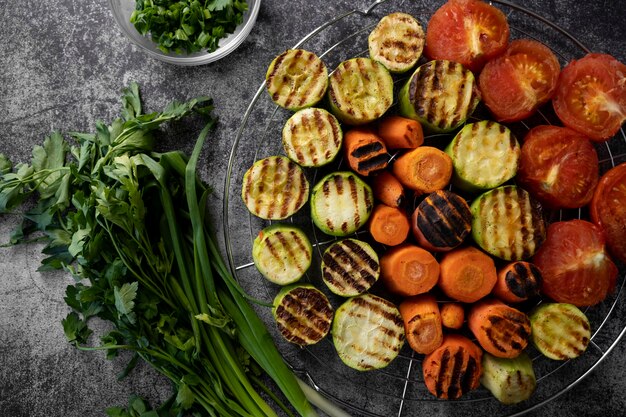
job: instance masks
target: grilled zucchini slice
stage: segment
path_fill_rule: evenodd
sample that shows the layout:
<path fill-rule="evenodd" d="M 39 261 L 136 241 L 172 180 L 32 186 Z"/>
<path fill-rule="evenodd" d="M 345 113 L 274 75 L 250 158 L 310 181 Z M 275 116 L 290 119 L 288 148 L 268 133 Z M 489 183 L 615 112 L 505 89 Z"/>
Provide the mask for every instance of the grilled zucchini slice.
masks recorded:
<path fill-rule="evenodd" d="M 472 236 L 476 243 L 484 250 L 492 255 L 505 260 L 523 260 L 532 256 L 545 239 L 546 232 L 544 220 L 537 204 L 526 191 L 519 187 L 512 185 L 508 185 L 495 188 L 482 194 L 473 201 L 470 207 L 472 214 Z"/>
<path fill-rule="evenodd" d="M 284 288 L 278 293 L 273 302 L 273 315 L 282 336 L 290 342 L 302 346 L 315 344 L 324 338 L 330 330 L 333 317 L 333 309 L 327 297 L 312 285 L 307 284 L 301 285 L 295 284 Z"/>
<path fill-rule="evenodd" d="M 536 378 L 533 368 L 532 359 L 523 351 L 520 355 L 515 358 L 500 358 L 487 353 L 483 353 L 482 364 L 483 372 L 481 378 L 482 385 L 490 391 L 497 400 L 504 404 L 515 404 L 530 398 L 536 388 Z"/>
<path fill-rule="evenodd" d="M 341 148 L 343 137 L 342 130 L 338 121 L 332 114 L 322 108 L 308 108 L 297 111 L 286 123 L 282 131 L 282 142 L 285 153 L 288 157 L 302 166 L 309 167 L 320 167 L 334 160 Z"/>
<path fill-rule="evenodd" d="M 468 192 L 478 192 L 487 190 L 501 185 L 515 176 L 518 168 L 521 150 L 518 142 L 509 129 L 503 125 L 492 121 L 480 121 L 480 122 L 468 124 L 461 129 L 444 151 L 452 158 L 454 169 L 452 183 L 459 188 Z"/>
<path fill-rule="evenodd" d="M 402 88 L 399 94 L 400 111 L 401 115 L 418 121 L 429 130 L 433 132 L 449 132 L 461 126 L 473 112 L 480 101 L 480 95 L 474 75 L 460 64 L 455 62 L 444 60 L 433 60 L 418 67 Z"/>
<path fill-rule="evenodd" d="M 414 17 L 406 13 L 396 12 L 383 17 L 369 35 L 368 40 L 368 46 L 370 57 L 384 65 L 391 73 L 403 73 L 413 68 L 421 56 L 425 41 L 425 34 L 421 25 Z"/>
<path fill-rule="evenodd" d="M 334 293 L 341 296 L 348 297 L 359 295 L 365 292 L 378 280 L 380 273 L 380 268 L 378 255 L 370 245 L 363 241 L 355 239 L 344 239 L 333 244 L 325 251 L 322 257 L 321 271 L 323 280 L 329 289 Z"/>
<path fill-rule="evenodd" d="M 339 171 L 327 175 L 314 186 L 311 196 L 311 214 L 314 224 L 325 233 L 334 236 L 346 236 L 356 231 L 366 223 L 373 209 L 373 194 L 370 186 L 353 173 L 345 171 Z"/>
<path fill-rule="evenodd" d="M 295 111 L 304 108 L 314 106 L 324 97 L 328 87 L 328 70 L 323 61 L 315 53 L 302 49 L 287 50 L 273 59 L 266 73 L 266 88 L 272 100 L 278 105 L 286 109 Z"/>
<path fill-rule="evenodd" d="M 341 360 L 348 366 L 357 370 L 364 371 L 383 368 L 390 364 L 392 360 L 396 358 L 404 344 L 405 336 L 403 321 L 398 309 L 393 303 L 373 294 L 366 293 L 359 296 L 348 299 L 337 309 L 332 327 L 333 343 Z"/>
<path fill-rule="evenodd" d="M 286 157 L 282 156 L 270 156 L 254 163 L 244 175 L 242 183 L 242 198 L 249 211 L 256 216 L 268 220 L 279 220 L 284 219 L 294 214 L 307 202 L 309 194 L 309 184 L 301 167 Z"/>
<path fill-rule="evenodd" d="M 389 109 L 393 101 L 393 80 L 387 69 L 381 64 L 368 58 L 359 57 L 342 62 L 330 76 L 329 80 L 328 97 L 331 112 L 342 122 L 351 125 L 358 125 L 368 123 L 379 118 Z"/>
<path fill-rule="evenodd" d="M 309 268 L 312 260 L 312 245 L 304 232 L 295 226 L 283 224 L 274 224 L 260 231 L 253 243 L 252 252 L 254 264 L 264 277 L 271 282 L 281 285 L 291 284 L 299 280 Z"/>
<path fill-rule="evenodd" d="M 584 313 L 574 305 L 565 303 L 548 303 L 540 305 L 530 313 L 531 329 L 531 339 L 536 348 L 548 358 L 556 360 L 564 360 L 576 358 L 586 350 L 591 338 L 591 327 L 588 319 Z"/>

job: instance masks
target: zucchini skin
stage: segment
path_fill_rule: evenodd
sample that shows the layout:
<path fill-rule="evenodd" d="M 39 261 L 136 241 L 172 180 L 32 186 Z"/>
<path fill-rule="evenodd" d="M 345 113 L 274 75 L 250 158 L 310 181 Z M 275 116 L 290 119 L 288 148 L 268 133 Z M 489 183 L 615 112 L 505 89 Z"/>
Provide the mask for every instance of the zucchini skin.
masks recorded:
<path fill-rule="evenodd" d="M 371 58 L 383 64 L 390 72 L 399 74 L 406 72 L 415 66 L 422 54 L 425 41 L 425 34 L 422 27 L 417 19 L 407 13 L 395 12 L 383 17 L 372 31 L 368 37 L 368 50 Z"/>
<path fill-rule="evenodd" d="M 577 358 L 586 350 L 591 338 L 591 326 L 587 317 L 580 309 L 572 304 L 564 303 L 546 303 L 538 306 L 529 315 L 531 323 L 531 340 L 534 346 L 545 356 L 554 360 L 564 360 Z"/>
<path fill-rule="evenodd" d="M 515 404 L 528 399 L 534 392 L 537 384 L 532 362 L 529 356 L 524 352 L 515 358 L 499 358 L 490 354 L 485 352 L 482 359 L 482 364 L 483 372 L 481 378 L 482 385 L 490 391 L 498 401 L 504 404 Z"/>
<path fill-rule="evenodd" d="M 355 239 L 345 239 L 335 243 L 326 249 L 322 257 L 322 262 L 321 269 L 323 281 L 332 292 L 340 296 L 347 297 L 356 296 L 361 294 L 368 290 L 378 279 L 380 275 L 380 268 L 378 255 L 370 245 L 366 242 Z"/>

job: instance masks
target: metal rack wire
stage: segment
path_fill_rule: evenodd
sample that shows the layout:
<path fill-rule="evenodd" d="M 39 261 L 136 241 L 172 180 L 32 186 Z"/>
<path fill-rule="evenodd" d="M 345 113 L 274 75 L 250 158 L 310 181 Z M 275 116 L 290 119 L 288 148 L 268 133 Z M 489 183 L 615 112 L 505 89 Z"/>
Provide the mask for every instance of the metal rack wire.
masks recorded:
<path fill-rule="evenodd" d="M 565 362 L 550 361 L 529 347 L 538 381 L 538 388 L 530 400 L 515 406 L 501 406 L 484 388 L 474 391 L 458 400 L 442 402 L 435 399 L 425 388 L 421 374 L 421 357 L 406 346 L 397 358 L 385 369 L 363 373 L 351 369 L 341 363 L 329 338 L 314 346 L 302 349 L 283 341 L 276 331 L 274 339 L 287 361 L 314 390 L 355 415 L 371 417 L 407 416 L 430 409 L 436 411 L 449 410 L 458 415 L 497 415 L 520 416 L 538 408 L 562 394 L 586 377 L 606 356 L 623 336 L 626 329 L 619 319 L 626 316 L 625 267 L 621 265 L 617 291 L 600 305 L 585 310 L 594 330 L 589 349 L 578 359 Z M 259 231 L 270 223 L 250 216 L 239 196 L 243 174 L 257 159 L 283 153 L 280 140 L 282 127 L 291 114 L 272 103 L 262 83 L 247 109 L 232 147 L 224 189 L 223 223 L 227 255 L 232 271 L 247 291 L 270 303 L 278 291 L 278 287 L 265 281 L 255 269 L 251 255 L 252 242 Z M 427 1 L 377 0 L 364 10 L 354 10 L 341 14 L 309 33 L 293 47 L 311 50 L 320 56 L 330 68 L 351 57 L 367 55 L 367 35 L 382 16 L 393 11 L 404 11 L 417 17 L 424 26 L 439 5 Z M 521 6 L 506 1 L 494 0 L 494 4 L 504 11 L 508 18 L 513 38 L 532 38 L 542 41 L 554 51 L 563 65 L 571 59 L 580 57 L 589 50 L 572 35 L 543 17 Z M 318 265 L 325 248 L 336 240 L 314 228 L 306 207 L 288 220 L 306 231 L 316 249 L 312 267 L 304 278 L 326 292 L 335 308 L 343 301 L 327 291 L 321 280 Z M 601 173 L 626 160 L 626 135 L 622 128 L 617 136 L 597 147 Z M 547 106 L 529 120 L 509 126 L 519 138 L 533 125 L 554 123 L 558 120 Z M 549 221 L 586 217 L 585 211 L 581 209 L 549 213 Z M 325 174 L 342 166 L 341 161 L 331 167 L 306 171 L 312 185 Z M 257 305 L 257 310 L 270 329 L 274 327 L 270 309 Z M 489 118 L 485 109 L 478 109 L 474 118 Z M 358 232 L 358 237 L 367 240 L 367 232 Z M 396 76 L 396 85 L 400 86 L 405 79 Z M 437 140 L 432 135 L 425 140 Z M 375 287 L 373 291 L 385 291 Z"/>

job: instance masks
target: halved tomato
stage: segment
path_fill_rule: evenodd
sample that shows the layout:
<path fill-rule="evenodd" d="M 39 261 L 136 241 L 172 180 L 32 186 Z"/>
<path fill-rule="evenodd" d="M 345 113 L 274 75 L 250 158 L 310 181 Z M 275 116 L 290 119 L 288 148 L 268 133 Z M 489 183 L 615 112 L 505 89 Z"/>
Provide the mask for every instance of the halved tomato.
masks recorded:
<path fill-rule="evenodd" d="M 485 65 L 479 77 L 479 84 L 484 102 L 497 120 L 501 122 L 519 121 L 533 114 L 537 108 L 550 100 L 555 92 L 560 71 L 560 65 L 556 56 L 548 47 L 538 41 L 527 39 L 519 39 L 511 42 L 503 55 L 495 58 Z"/>
<path fill-rule="evenodd" d="M 594 193 L 590 208 L 590 213 L 592 221 L 603 229 L 605 233 L 608 247 L 611 254 L 616 258 L 626 263 L 626 162 L 611 169 L 602 175 Z"/>
<path fill-rule="evenodd" d="M 522 145 L 517 178 L 519 184 L 541 203 L 551 208 L 579 208 L 590 202 L 599 179 L 598 157 L 592 142 L 579 133 L 568 128 L 548 125 L 542 125 L 532 128 L 525 137 Z"/>
<path fill-rule="evenodd" d="M 560 120 L 567 126 L 597 141 L 605 141 L 614 136 L 626 119 L 626 66 L 610 55 L 604 54 L 591 53 L 580 59 L 570 62 L 561 72 L 556 92 L 553 101 L 553 107 Z"/>
<path fill-rule="evenodd" d="M 506 17 L 503 12 L 491 5 L 479 0 L 449 0 L 432 15 L 428 25 L 426 34 L 425 55 L 431 59 L 449 60 L 460 63 L 470 70 L 478 72 L 488 60 L 502 53 L 507 48 L 510 31 Z"/>
<path fill-rule="evenodd" d="M 598 304 L 615 288 L 618 269 L 606 253 L 604 235 L 599 227 L 588 221 L 575 219 L 553 223 L 548 227 L 546 239 L 533 258 L 533 263 L 540 269 L 543 278 L 542 287 L 542 292 L 557 302 L 569 303 L 580 307 Z"/>

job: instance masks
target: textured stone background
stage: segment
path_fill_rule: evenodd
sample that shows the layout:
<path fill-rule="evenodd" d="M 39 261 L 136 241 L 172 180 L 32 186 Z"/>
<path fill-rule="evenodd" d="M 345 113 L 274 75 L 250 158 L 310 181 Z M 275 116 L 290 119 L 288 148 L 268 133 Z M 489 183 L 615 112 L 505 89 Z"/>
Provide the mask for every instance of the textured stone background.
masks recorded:
<path fill-rule="evenodd" d="M 106 0 L 2 1 L 0 14 L 0 151 L 15 161 L 28 161 L 32 147 L 52 131 L 92 131 L 95 120 L 109 120 L 117 114 L 119 91 L 131 81 L 139 81 L 147 109 L 159 109 L 174 98 L 183 100 L 201 94 L 213 96 L 221 123 L 203 157 L 206 162 L 202 174 L 217 191 L 211 208 L 216 219 L 220 216 L 224 174 L 231 145 L 245 109 L 261 81 L 267 65 L 276 54 L 294 44 L 305 34 L 340 11 L 365 6 L 369 1 L 282 0 L 264 1 L 253 33 L 236 52 L 214 64 L 191 68 L 174 66 L 150 59 L 127 41 L 116 26 Z M 36 273 L 41 258 L 39 245 L 0 248 L 0 417 L 53 416 L 78 417 L 103 416 L 105 407 L 126 404 L 129 393 L 136 393 L 154 398 L 163 398 L 169 394 L 169 385 L 148 368 L 141 366 L 127 379 L 119 383 L 114 376 L 123 369 L 123 361 L 107 362 L 102 354 L 80 352 L 66 344 L 60 322 L 69 311 L 63 301 L 64 291 L 71 278 L 65 274 Z M 626 62 L 625 1 L 535 0 L 513 0 L 541 14 L 571 32 L 595 51 L 611 53 Z M 623 415 L 626 405 L 625 343 L 621 342 L 590 376 L 564 395 L 537 411 L 536 415 L 564 416 L 585 415 L 605 417 Z M 17 219 L 10 216 L 0 217 L 0 242 L 5 243 Z M 188 135 L 169 139 L 168 145 L 190 150 L 195 137 Z M 435 403 L 424 407 L 432 415 L 453 415 L 450 407 Z M 426 2 L 406 2 L 425 8 L 434 8 Z"/>

